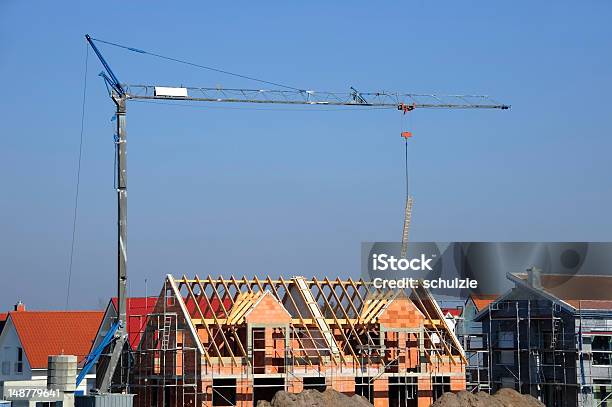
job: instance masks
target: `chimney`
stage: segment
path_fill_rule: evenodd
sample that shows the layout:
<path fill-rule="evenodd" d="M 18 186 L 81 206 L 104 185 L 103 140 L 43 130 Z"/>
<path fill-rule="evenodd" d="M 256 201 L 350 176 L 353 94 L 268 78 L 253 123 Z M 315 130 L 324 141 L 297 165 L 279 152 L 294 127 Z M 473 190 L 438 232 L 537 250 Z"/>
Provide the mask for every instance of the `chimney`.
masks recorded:
<path fill-rule="evenodd" d="M 26 306 L 25 305 L 22 301 L 18 301 L 14 306 L 14 311 L 19 312 L 25 311 L 26 310 Z"/>
<path fill-rule="evenodd" d="M 542 289 L 541 276 L 541 272 L 542 270 L 534 266 L 531 266 L 533 267 L 527 269 L 528 275 L 528 281 L 531 287 L 538 289 Z"/>

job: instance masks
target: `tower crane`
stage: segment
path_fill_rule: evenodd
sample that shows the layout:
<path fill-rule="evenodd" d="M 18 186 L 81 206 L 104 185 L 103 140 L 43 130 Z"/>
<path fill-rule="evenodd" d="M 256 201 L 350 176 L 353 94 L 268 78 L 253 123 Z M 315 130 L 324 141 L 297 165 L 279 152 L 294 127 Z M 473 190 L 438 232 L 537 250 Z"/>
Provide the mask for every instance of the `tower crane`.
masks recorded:
<path fill-rule="evenodd" d="M 127 144 L 126 125 L 127 102 L 133 100 L 161 100 L 215 103 L 278 104 L 291 105 L 328 106 L 339 106 L 355 108 L 374 107 L 396 109 L 405 114 L 416 109 L 484 109 L 503 110 L 510 109 L 509 105 L 498 103 L 487 96 L 479 95 L 451 95 L 417 94 L 393 92 L 361 92 L 352 87 L 346 92 L 317 91 L 293 88 L 287 89 L 252 89 L 209 87 L 174 87 L 138 84 L 124 84 L 118 79 L 96 45 L 96 41 L 105 42 L 86 35 L 86 40 L 105 70 L 100 74 L 106 85 L 111 99 L 116 107 L 116 178 L 118 226 L 117 233 L 117 280 L 118 314 L 117 319 L 113 323 L 114 337 L 111 341 L 109 334 L 104 343 L 112 347 L 107 360 L 97 370 L 97 390 L 101 392 L 111 391 L 112 377 L 123 355 L 123 349 L 127 339 L 127 221 L 127 163 L 126 148 Z M 412 197 L 406 196 L 405 218 L 402 236 L 402 254 L 405 255 L 412 208 Z M 131 51 L 147 54 L 147 52 L 130 47 L 120 46 Z"/>

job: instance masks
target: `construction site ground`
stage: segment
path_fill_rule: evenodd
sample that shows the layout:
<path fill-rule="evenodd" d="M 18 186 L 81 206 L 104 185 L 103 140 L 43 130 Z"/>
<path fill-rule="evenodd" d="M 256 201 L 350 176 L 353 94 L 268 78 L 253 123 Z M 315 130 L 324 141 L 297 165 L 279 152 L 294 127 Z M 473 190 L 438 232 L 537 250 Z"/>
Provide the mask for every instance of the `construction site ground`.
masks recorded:
<path fill-rule="evenodd" d="M 484 392 L 472 393 L 467 391 L 463 391 L 456 393 L 444 393 L 431 407 L 523 407 L 545 407 L 545 405 L 530 395 L 523 395 L 512 389 L 502 389 L 493 395 Z"/>
<path fill-rule="evenodd" d="M 523 395 L 512 389 L 502 389 L 493 395 L 484 392 L 474 393 L 463 391 L 456 393 L 444 393 L 431 407 L 546 407 L 540 401 L 529 395 Z M 364 397 L 357 395 L 350 397 L 331 389 L 327 389 L 323 393 L 316 390 L 308 390 L 295 394 L 283 391 L 277 392 L 271 402 L 259 401 L 257 407 L 339 407 L 369 407 L 373 406 Z"/>
<path fill-rule="evenodd" d="M 323 392 L 311 389 L 305 390 L 300 393 L 294 394 L 288 392 L 282 391 L 277 392 L 271 402 L 261 401 L 257 402 L 257 407 L 310 407 L 314 406 L 321 407 L 373 407 L 363 396 L 355 395 L 351 397 L 345 395 L 332 389 L 328 389 Z"/>

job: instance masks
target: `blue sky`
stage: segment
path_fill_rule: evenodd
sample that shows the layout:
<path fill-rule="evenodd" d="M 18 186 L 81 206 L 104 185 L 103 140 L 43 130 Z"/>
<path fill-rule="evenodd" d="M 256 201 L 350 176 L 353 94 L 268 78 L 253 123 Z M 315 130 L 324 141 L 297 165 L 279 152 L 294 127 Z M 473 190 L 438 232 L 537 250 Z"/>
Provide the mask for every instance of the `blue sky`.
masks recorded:
<path fill-rule="evenodd" d="M 485 93 L 513 106 L 511 111 L 416 111 L 402 124 L 396 111 L 262 111 L 243 106 L 200 105 L 192 108 L 132 103 L 128 106 L 130 294 L 140 294 L 159 292 L 164 274 L 358 275 L 360 242 L 400 239 L 404 195 L 402 130 L 412 130 L 410 172 L 415 201 L 412 240 L 545 241 L 609 241 L 612 237 L 612 194 L 610 183 L 612 63 L 612 3 L 605 1 L 424 2 L 226 2 L 222 4 L 150 2 L 56 2 L 3 0 L 0 4 L 0 75 L 3 79 L 0 220 L 0 306 L 4 310 L 20 299 L 33 308 L 62 308 L 65 304 L 76 174 L 85 52 L 84 34 L 302 88 L 341 91 L 349 89 L 450 93 Z M 113 106 L 97 73 L 103 69 L 90 53 L 80 197 L 70 307 L 94 308 L 115 292 L 115 194 L 113 190 Z M 166 62 L 99 45 L 119 77 L 124 82 L 178 85 L 261 87 L 244 80 Z"/>

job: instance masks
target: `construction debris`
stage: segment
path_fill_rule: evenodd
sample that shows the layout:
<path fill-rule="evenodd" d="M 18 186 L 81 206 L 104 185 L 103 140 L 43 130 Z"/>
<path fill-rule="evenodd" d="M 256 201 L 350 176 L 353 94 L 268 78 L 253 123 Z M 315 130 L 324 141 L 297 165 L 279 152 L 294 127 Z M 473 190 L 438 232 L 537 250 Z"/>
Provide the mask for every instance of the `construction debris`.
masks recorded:
<path fill-rule="evenodd" d="M 373 407 L 364 397 L 357 395 L 350 397 L 343 394 L 332 389 L 328 389 L 323 392 L 312 390 L 305 390 L 298 394 L 294 394 L 283 391 L 277 392 L 271 402 L 263 401 L 258 402 L 257 407 L 310 407 L 314 406 L 321 407 Z"/>
<path fill-rule="evenodd" d="M 492 395 L 484 392 L 472 393 L 467 391 L 463 391 L 456 393 L 444 393 L 431 407 L 546 407 L 545 405 L 530 395 L 522 395 L 513 389 L 505 388 Z"/>

